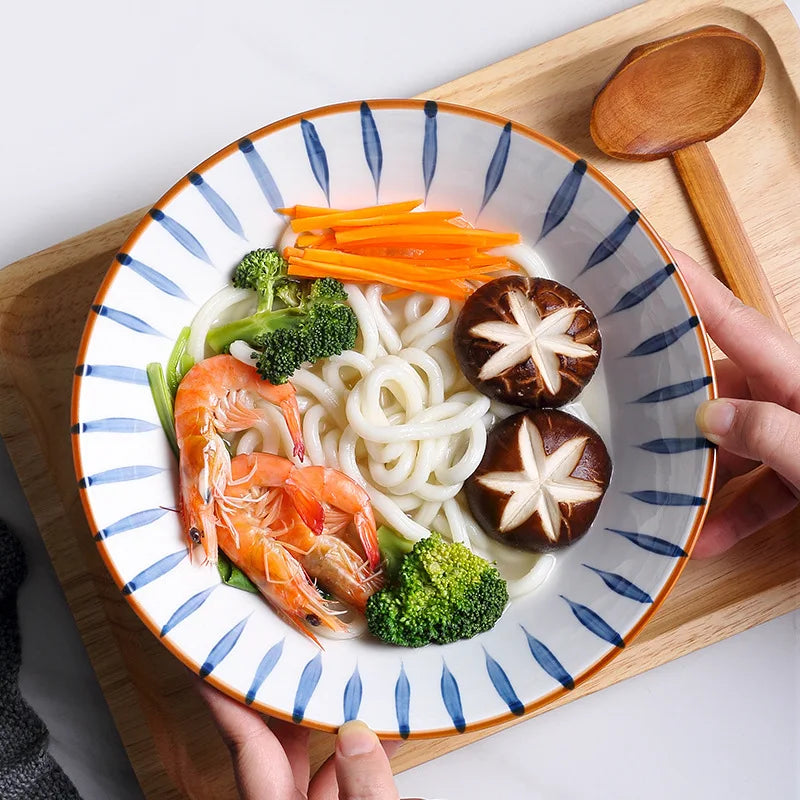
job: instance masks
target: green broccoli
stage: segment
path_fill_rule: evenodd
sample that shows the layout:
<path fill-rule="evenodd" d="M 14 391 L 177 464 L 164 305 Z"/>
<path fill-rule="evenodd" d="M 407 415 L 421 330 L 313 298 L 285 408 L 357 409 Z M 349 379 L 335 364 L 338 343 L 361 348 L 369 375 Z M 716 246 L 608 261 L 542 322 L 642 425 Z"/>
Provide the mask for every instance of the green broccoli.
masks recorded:
<path fill-rule="evenodd" d="M 383 551 L 387 554 L 388 585 L 368 599 L 366 616 L 370 632 L 382 640 L 400 646 L 417 647 L 432 643 L 443 644 L 469 638 L 492 628 L 501 615 L 508 600 L 507 586 L 495 566 L 472 553 L 463 544 L 446 542 L 437 532 L 416 543 L 410 553 L 402 555 L 402 548 L 387 547 L 389 534 L 384 531 Z M 401 555 L 402 561 L 394 578 L 391 574 L 392 559 Z"/>
<path fill-rule="evenodd" d="M 258 293 L 258 311 L 272 311 L 275 296 L 283 286 L 291 282 L 287 275 L 288 263 L 275 248 L 260 248 L 247 253 L 235 269 L 232 282 L 236 288 L 251 289 Z"/>
<path fill-rule="evenodd" d="M 287 263 L 275 250 L 258 250 L 246 255 L 234 272 L 233 285 L 254 289 L 258 293 L 259 303 L 256 312 L 248 317 L 211 329 L 206 340 L 214 352 L 224 352 L 235 340 L 243 340 L 257 351 L 256 368 L 262 377 L 274 384 L 284 384 L 302 364 L 338 354 L 354 346 L 358 331 L 357 317 L 347 302 L 347 294 L 341 282 L 331 278 L 322 278 L 311 281 L 296 281 L 286 275 Z M 283 308 L 273 308 L 276 297 L 284 304 Z"/>

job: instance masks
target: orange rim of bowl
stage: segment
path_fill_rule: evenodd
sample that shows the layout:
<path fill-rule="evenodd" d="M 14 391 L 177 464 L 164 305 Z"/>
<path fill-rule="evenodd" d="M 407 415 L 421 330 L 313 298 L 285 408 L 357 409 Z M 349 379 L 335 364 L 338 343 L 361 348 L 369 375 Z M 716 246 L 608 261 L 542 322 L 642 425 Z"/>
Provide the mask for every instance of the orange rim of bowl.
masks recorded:
<path fill-rule="evenodd" d="M 610 662 L 635 639 L 669 594 L 688 562 L 708 511 L 716 470 L 716 449 L 707 449 L 708 459 L 702 493 L 705 504 L 699 508 L 684 549 L 686 556 L 679 558 L 653 602 L 623 637 L 623 648 L 614 645 L 598 660 L 574 678 L 573 690 L 560 687 L 530 703 L 526 703 L 523 715 L 517 716 L 510 711 L 466 725 L 461 734 L 482 730 L 514 720 L 524 719 L 572 691 Z M 580 157 L 568 148 L 544 135 L 504 117 L 477 109 L 437 101 L 438 108 L 448 113 L 480 120 L 502 128 L 510 121 L 514 132 L 537 142 L 574 163 Z M 275 132 L 300 123 L 301 119 L 316 119 L 330 115 L 359 111 L 362 100 L 324 106 L 291 116 L 265 126 L 245 136 L 255 142 Z M 675 265 L 674 277 L 689 311 L 700 319 L 693 298 L 667 247 L 644 216 L 640 214 L 639 223 L 666 264 Z M 145 611 L 133 594 L 122 595 L 149 630 L 171 653 L 197 675 L 201 667 L 169 640 L 160 636 L 160 628 Z M 708 388 L 710 400 L 717 396 L 716 379 L 707 335 L 701 319 L 696 331 L 707 374 L 713 379 Z M 606 176 L 588 163 L 586 172 L 599 183 L 629 212 L 638 209 Z M 422 109 L 426 101 L 422 99 L 385 99 L 368 101 L 371 109 Z M 239 138 L 198 165 L 193 171 L 201 173 L 237 151 Z M 94 304 L 101 304 L 122 265 L 113 260 L 95 296 Z M 146 213 L 117 252 L 129 252 L 153 220 Z M 89 314 L 79 346 L 77 364 L 85 363 L 86 350 L 92 335 L 96 316 Z M 245 695 L 211 673 L 204 680 L 238 701 L 245 703 Z M 118 589 L 125 584 L 102 541 L 97 541 L 99 552 Z M 151 207 L 160 208 L 189 186 L 189 179 L 184 175 Z M 83 376 L 76 373 L 73 379 L 70 426 L 77 425 L 80 388 Z M 455 735 L 460 732 L 451 727 L 409 733 L 408 739 L 427 739 Z M 78 488 L 84 512 L 92 530 L 98 530 L 86 488 Z M 77 481 L 83 476 L 79 436 L 72 434 L 72 451 Z M 250 706 L 261 712 L 291 722 L 291 714 L 256 701 Z M 305 718 L 301 724 L 307 727 L 332 733 L 339 727 Z M 399 731 L 375 731 L 380 738 L 401 739 Z"/>

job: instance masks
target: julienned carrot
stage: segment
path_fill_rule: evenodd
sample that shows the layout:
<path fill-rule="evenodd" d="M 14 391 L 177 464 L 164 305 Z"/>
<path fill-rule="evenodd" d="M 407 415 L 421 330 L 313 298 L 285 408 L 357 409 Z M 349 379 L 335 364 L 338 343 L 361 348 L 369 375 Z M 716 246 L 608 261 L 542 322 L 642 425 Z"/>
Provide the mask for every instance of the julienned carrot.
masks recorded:
<path fill-rule="evenodd" d="M 355 254 L 402 259 L 452 259 L 471 258 L 480 254 L 478 247 L 455 246 L 451 245 L 433 246 L 419 245 L 415 247 L 411 246 L 377 245 L 369 243 L 354 243 L 346 245 L 346 250 Z M 335 237 L 332 238 L 335 244 Z"/>
<path fill-rule="evenodd" d="M 305 233 L 301 233 L 297 238 L 295 244 L 298 247 L 316 247 L 314 248 L 333 246 L 335 245 L 335 238 L 332 233 L 317 234 Z"/>
<path fill-rule="evenodd" d="M 382 294 L 381 299 L 384 301 L 389 302 L 391 301 L 405 298 L 414 293 L 410 290 L 406 289 L 398 289 L 391 292 L 386 293 Z"/>
<path fill-rule="evenodd" d="M 290 226 L 294 232 L 314 230 L 350 228 L 394 224 L 407 224 L 440 223 L 454 220 L 460 215 L 460 211 L 411 211 L 380 216 L 365 216 L 351 217 L 346 215 L 351 212 L 345 212 L 321 216 L 296 218 L 291 221 Z"/>
<path fill-rule="evenodd" d="M 432 277 L 440 278 L 459 277 L 472 271 L 482 272 L 497 271 L 508 267 L 508 261 L 501 257 L 488 257 L 488 259 L 437 261 L 404 261 L 353 254 L 341 251 L 310 248 L 301 249 L 288 247 L 284 251 L 284 255 L 290 259 L 297 258 L 375 271 L 376 275 L 389 276 L 396 274 L 408 277 L 418 277 L 426 281 Z"/>
<path fill-rule="evenodd" d="M 482 249 L 517 243 L 521 240 L 518 233 L 499 233 L 482 229 L 460 228 L 447 223 L 442 225 L 419 225 L 407 224 L 366 226 L 364 227 L 335 231 L 337 245 L 343 245 L 355 242 L 368 242 L 384 244 L 399 243 L 407 244 L 413 242 L 420 244 L 445 244 L 472 245 Z"/>
<path fill-rule="evenodd" d="M 376 225 L 403 224 L 419 224 L 449 222 L 451 223 L 461 215 L 460 211 L 414 211 L 392 214 L 379 217 L 359 217 L 351 219 L 342 219 L 327 226 L 333 229 L 361 227 Z"/>
<path fill-rule="evenodd" d="M 412 200 L 402 202 L 370 206 L 354 209 L 346 210 L 297 205 L 291 208 L 281 209 L 280 212 L 295 219 L 313 219 L 316 227 L 321 227 L 315 223 L 327 217 L 338 220 L 347 219 L 383 217 L 389 215 L 408 212 L 422 204 L 422 200 Z"/>
<path fill-rule="evenodd" d="M 353 280 L 362 281 L 373 281 L 385 282 L 403 289 L 450 297 L 456 299 L 464 299 L 469 292 L 461 286 L 457 286 L 451 281 L 428 282 L 394 276 L 390 279 L 383 279 L 371 271 L 344 266 L 330 264 L 292 257 L 289 261 L 288 274 L 301 277 L 310 277 L 329 276 L 345 281 Z"/>

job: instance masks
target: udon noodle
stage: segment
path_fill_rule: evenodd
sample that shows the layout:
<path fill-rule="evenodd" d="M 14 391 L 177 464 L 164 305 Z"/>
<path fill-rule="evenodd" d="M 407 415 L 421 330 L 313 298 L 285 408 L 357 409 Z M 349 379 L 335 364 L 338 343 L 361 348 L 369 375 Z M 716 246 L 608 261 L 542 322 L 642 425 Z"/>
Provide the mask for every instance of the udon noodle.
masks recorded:
<path fill-rule="evenodd" d="M 381 298 L 386 289 L 382 284 L 346 285 L 350 304 L 359 319 L 357 348 L 297 370 L 291 379 L 297 391 L 306 450 L 306 463 L 337 468 L 361 484 L 368 493 L 378 519 L 410 540 L 425 538 L 432 529 L 498 564 L 513 598 L 532 590 L 544 580 L 555 562 L 552 556 L 537 556 L 510 549 L 487 537 L 472 517 L 460 492 L 464 481 L 478 467 L 485 450 L 488 428 L 514 410 L 491 401 L 468 383 L 457 366 L 451 342 L 453 328 L 460 306 L 453 300 L 416 293 L 388 303 Z M 266 421 L 236 437 L 233 444 L 237 454 L 261 450 L 291 458 L 292 444 L 286 424 L 276 408 L 265 404 Z M 226 288 L 199 310 L 189 340 L 201 346 L 210 325 L 234 311 L 241 316 L 242 293 Z M 249 364 L 252 350 L 242 341 L 231 345 L 231 354 Z"/>

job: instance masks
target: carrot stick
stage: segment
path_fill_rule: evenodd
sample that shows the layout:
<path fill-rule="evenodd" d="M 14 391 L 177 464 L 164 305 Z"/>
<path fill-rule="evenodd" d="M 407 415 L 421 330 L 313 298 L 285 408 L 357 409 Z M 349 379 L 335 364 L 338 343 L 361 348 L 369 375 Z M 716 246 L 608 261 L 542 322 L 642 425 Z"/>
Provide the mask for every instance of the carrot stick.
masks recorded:
<path fill-rule="evenodd" d="M 295 245 L 298 247 L 322 247 L 335 244 L 335 237 L 330 233 L 319 234 L 301 233 L 297 238 Z"/>
<path fill-rule="evenodd" d="M 295 217 L 292 221 L 293 230 L 303 230 L 329 227 L 333 224 L 344 220 L 361 219 L 380 219 L 387 216 L 409 212 L 421 204 L 421 199 L 403 202 L 373 206 L 343 211 L 335 209 L 316 209 L 312 207 L 295 206 Z M 451 213 L 453 217 L 460 216 L 460 211 Z M 305 213 L 306 209 L 317 213 Z M 439 214 L 448 212 L 429 212 Z"/>
<path fill-rule="evenodd" d="M 449 259 L 470 258 L 479 255 L 478 247 L 444 245 L 440 246 L 410 245 L 384 245 L 353 243 L 339 246 L 344 250 L 355 254 L 402 259 Z"/>
<path fill-rule="evenodd" d="M 366 241 L 382 244 L 400 242 L 471 245 L 481 248 L 485 248 L 517 243 L 521 240 L 518 233 L 499 233 L 482 229 L 460 228 L 449 225 L 422 225 L 400 224 L 398 225 L 379 225 L 338 231 L 335 233 L 337 245 Z"/>
<path fill-rule="evenodd" d="M 328 226 L 334 229 L 379 225 L 398 224 L 418 224 L 434 222 L 434 223 L 451 221 L 461 215 L 461 211 L 415 211 L 391 214 L 380 217 L 370 217 L 344 218 L 337 221 L 330 222 Z M 321 222 L 324 218 L 318 218 Z"/>
<path fill-rule="evenodd" d="M 377 275 L 390 275 L 397 274 L 408 277 L 416 276 L 424 280 L 430 277 L 441 277 L 446 278 L 460 276 L 473 270 L 480 272 L 491 270 L 495 271 L 506 268 L 509 262 L 503 258 L 489 257 L 488 261 L 482 259 L 476 264 L 466 261 L 452 260 L 448 262 L 398 261 L 389 259 L 357 255 L 334 250 L 320 250 L 312 248 L 301 249 L 288 247 L 284 254 L 290 258 L 299 258 L 337 265 L 354 267 L 372 271 Z"/>
<path fill-rule="evenodd" d="M 457 299 L 463 299 L 470 292 L 462 286 L 455 286 L 452 281 L 429 282 L 415 280 L 394 276 L 379 276 L 372 272 L 351 267 L 330 264 L 292 257 L 289 261 L 288 275 L 304 277 L 330 276 L 344 281 L 353 280 L 362 280 L 384 282 L 400 288 L 446 296 Z"/>
<path fill-rule="evenodd" d="M 399 289 L 388 293 L 382 294 L 381 299 L 386 302 L 389 302 L 395 300 L 402 299 L 409 296 L 413 293 L 411 290 L 405 289 Z"/>

